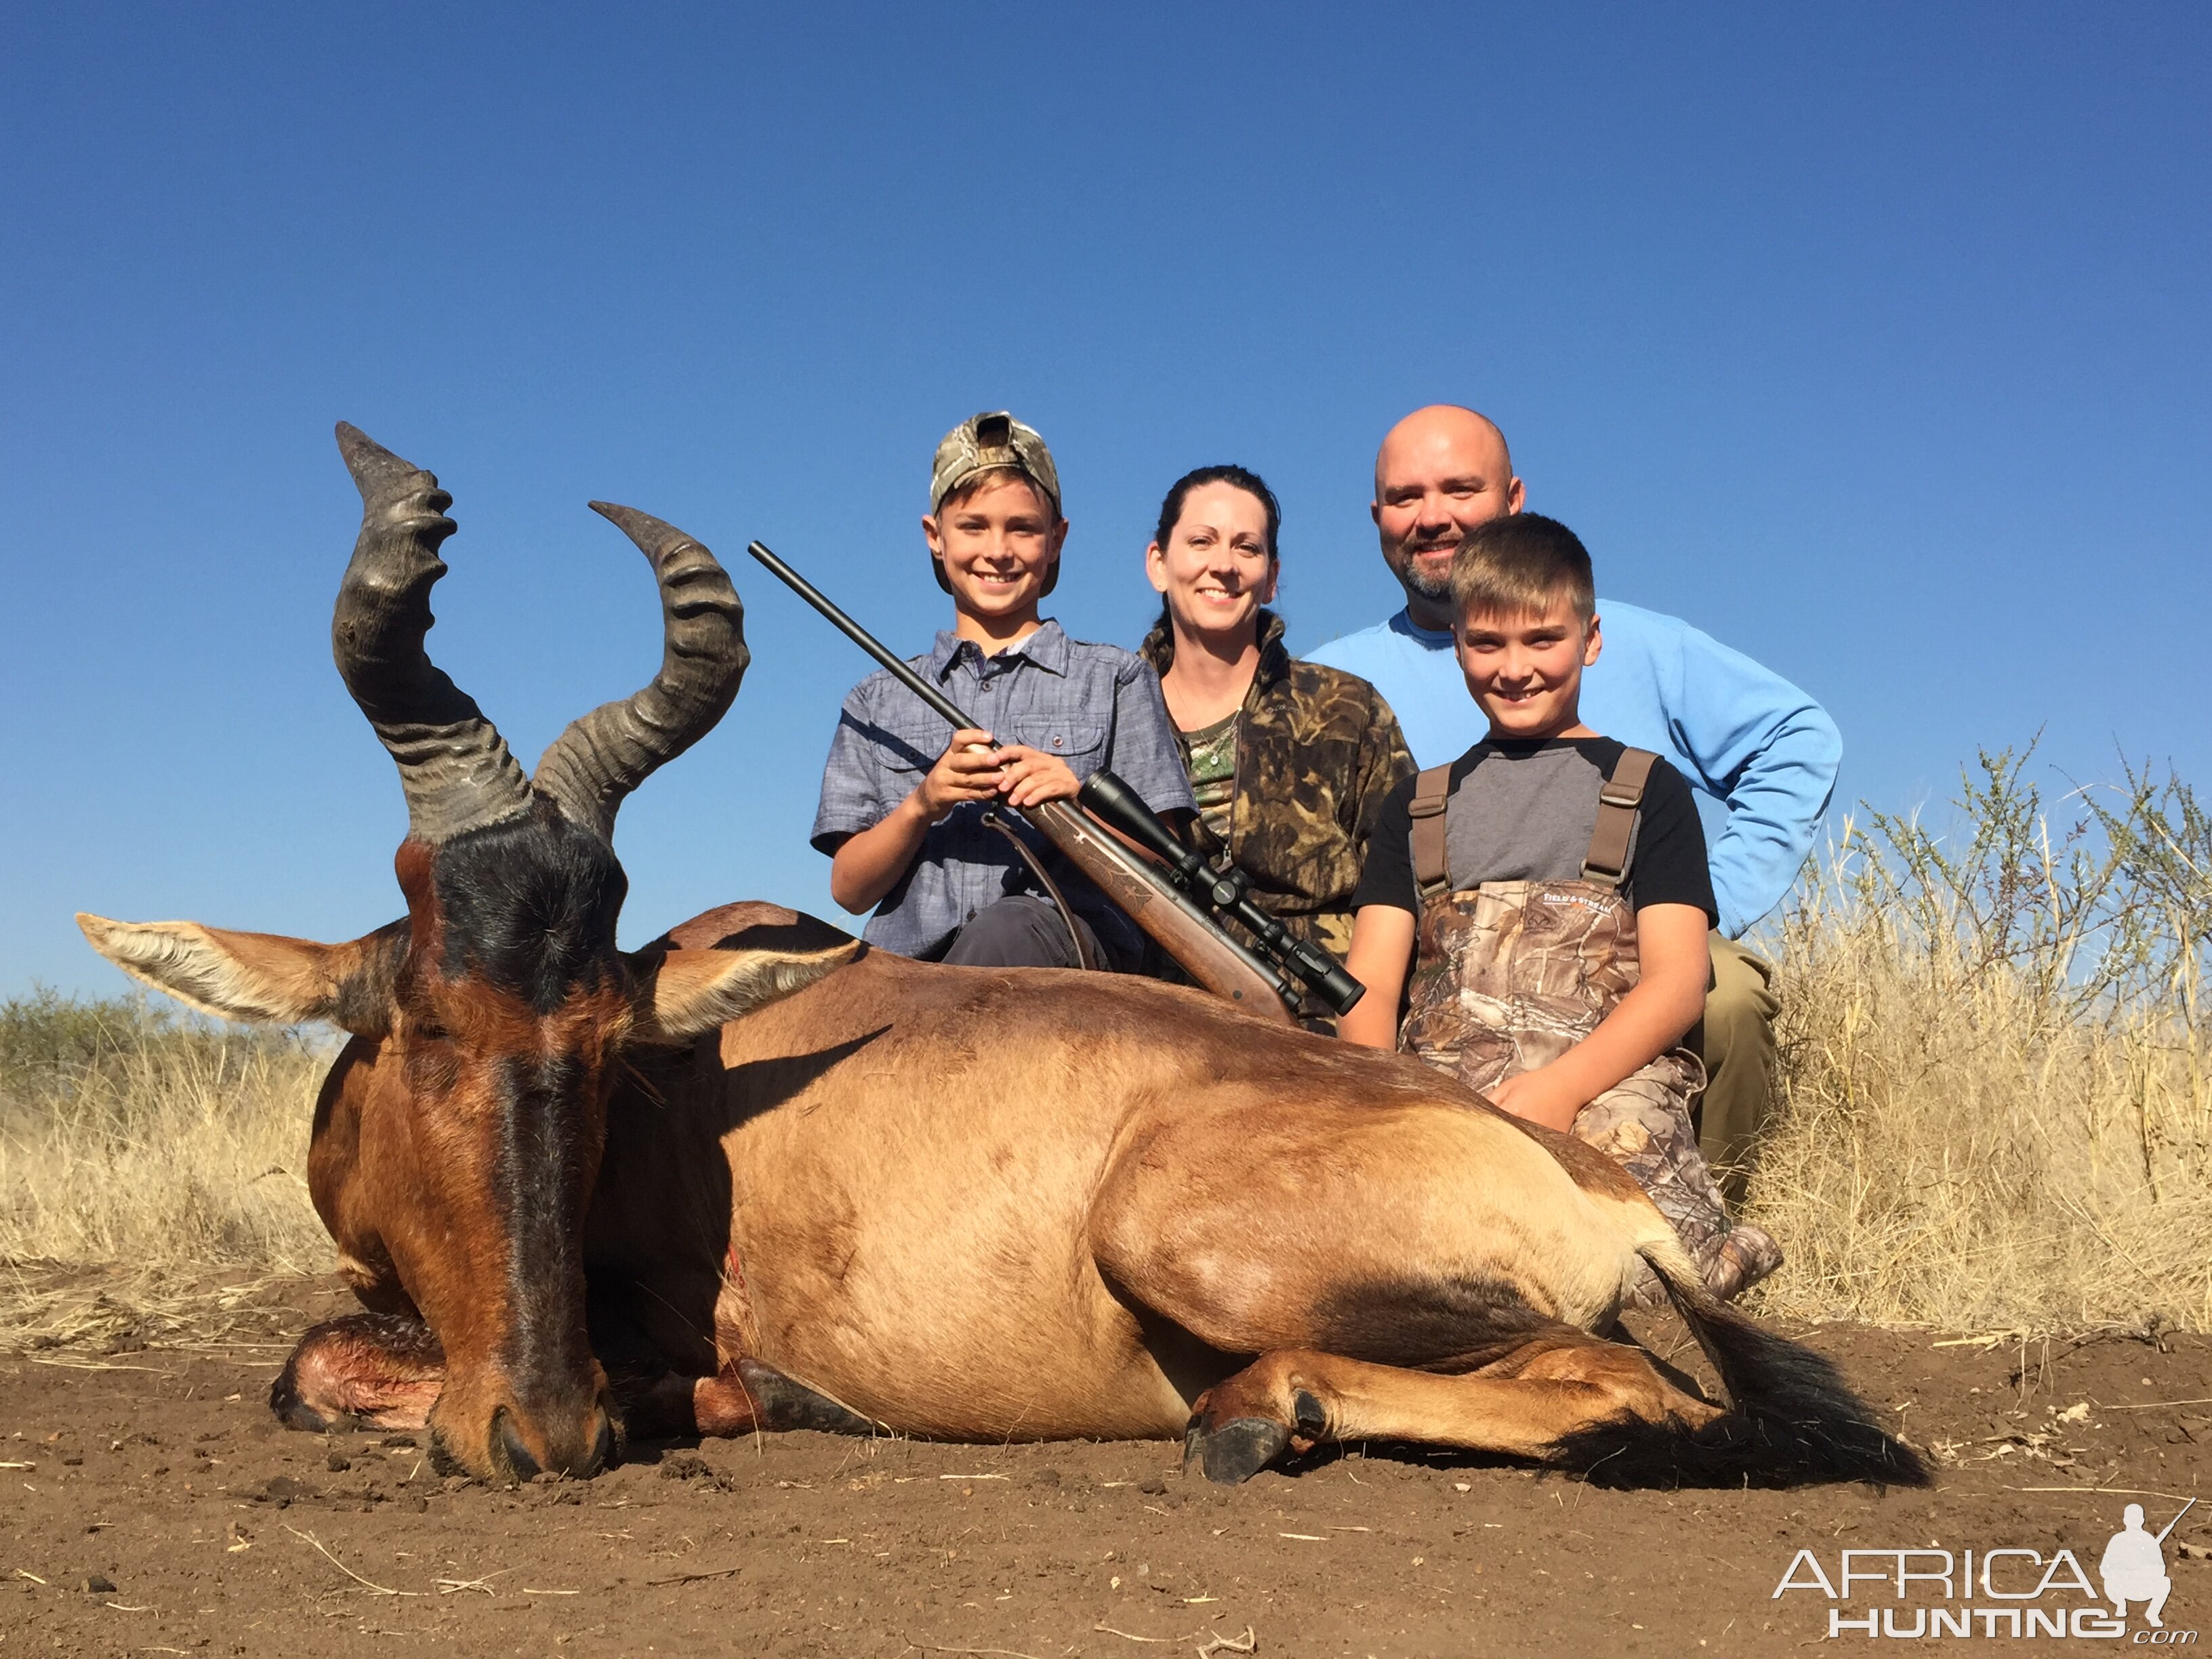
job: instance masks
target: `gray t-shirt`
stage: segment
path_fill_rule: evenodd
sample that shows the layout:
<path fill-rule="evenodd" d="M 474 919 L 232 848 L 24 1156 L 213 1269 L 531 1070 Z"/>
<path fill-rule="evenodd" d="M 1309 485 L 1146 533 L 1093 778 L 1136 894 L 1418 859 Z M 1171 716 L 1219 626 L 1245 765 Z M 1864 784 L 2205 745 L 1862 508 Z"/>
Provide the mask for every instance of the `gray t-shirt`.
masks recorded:
<path fill-rule="evenodd" d="M 1445 821 L 1447 873 L 1454 890 L 1473 888 L 1486 882 L 1578 880 L 1595 823 L 1601 786 L 1618 763 L 1626 746 L 1606 738 L 1484 741 L 1453 764 Z M 1712 919 L 1715 906 L 1701 826 L 1686 782 L 1662 759 L 1654 766 L 1633 831 L 1623 896 L 1633 908 L 1658 903 L 1694 904 Z M 1419 898 L 1412 862 L 1410 806 L 1416 781 L 1409 779 L 1392 793 L 1378 821 L 1354 905 L 1388 904 L 1419 914 Z"/>

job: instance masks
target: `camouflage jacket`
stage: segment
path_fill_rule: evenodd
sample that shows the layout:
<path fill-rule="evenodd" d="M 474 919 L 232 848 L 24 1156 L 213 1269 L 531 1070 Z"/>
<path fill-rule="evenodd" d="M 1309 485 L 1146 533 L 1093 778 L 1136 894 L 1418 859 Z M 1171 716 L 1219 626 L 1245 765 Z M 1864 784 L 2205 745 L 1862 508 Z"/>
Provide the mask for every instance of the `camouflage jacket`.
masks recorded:
<path fill-rule="evenodd" d="M 1260 614 L 1261 660 L 1238 717 L 1237 760 L 1227 848 L 1194 818 L 1192 844 L 1211 859 L 1223 852 L 1251 878 L 1253 899 L 1298 937 L 1321 944 L 1341 960 L 1349 946 L 1351 904 L 1376 818 L 1391 790 L 1416 770 L 1393 712 L 1371 684 L 1342 671 L 1291 659 L 1282 642 L 1284 623 L 1264 609 Z M 1164 617 L 1139 647 L 1139 654 L 1164 677 L 1173 662 L 1173 636 Z"/>

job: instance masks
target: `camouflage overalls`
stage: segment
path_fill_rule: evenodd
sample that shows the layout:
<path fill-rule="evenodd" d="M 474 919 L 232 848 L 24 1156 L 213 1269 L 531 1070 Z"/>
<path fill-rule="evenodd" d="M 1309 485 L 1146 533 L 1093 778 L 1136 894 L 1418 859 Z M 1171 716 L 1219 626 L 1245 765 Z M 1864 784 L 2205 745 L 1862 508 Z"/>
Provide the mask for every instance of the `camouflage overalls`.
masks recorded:
<path fill-rule="evenodd" d="M 1655 756 L 1629 749 L 1605 784 L 1581 880 L 1494 882 L 1455 891 L 1447 872 L 1445 831 L 1450 768 L 1434 768 L 1419 775 L 1411 810 L 1413 867 L 1421 897 L 1416 963 L 1399 1046 L 1480 1091 L 1555 1060 L 1595 1030 L 1640 977 L 1635 913 L 1621 896 L 1638 810 Z M 1692 1127 L 1688 1103 L 1705 1082 L 1701 1061 L 1678 1045 L 1600 1096 L 1578 1113 L 1571 1133 L 1625 1165 L 1671 1223 L 1715 1293 L 1729 1297 L 1770 1273 L 1781 1263 L 1780 1248 L 1760 1228 L 1731 1223 Z M 1630 1304 L 1658 1306 L 1664 1295 L 1646 1267 Z"/>

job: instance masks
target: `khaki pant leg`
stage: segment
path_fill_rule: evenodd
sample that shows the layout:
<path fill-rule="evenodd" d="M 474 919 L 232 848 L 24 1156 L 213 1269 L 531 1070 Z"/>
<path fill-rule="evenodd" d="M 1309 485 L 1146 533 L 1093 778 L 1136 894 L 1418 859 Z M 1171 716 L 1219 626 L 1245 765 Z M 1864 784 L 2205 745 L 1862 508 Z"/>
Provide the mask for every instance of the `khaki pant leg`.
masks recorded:
<path fill-rule="evenodd" d="M 1770 965 L 1742 945 L 1715 933 L 1710 937 L 1714 981 L 1708 995 L 1705 1017 L 1689 1036 L 1686 1045 L 1703 1060 L 1710 1079 L 1698 1103 L 1700 1146 L 1731 1207 L 1742 1204 L 1749 1165 L 1757 1137 L 1773 1109 L 1778 1048 L 1773 1024 L 1779 1005 L 1771 989 Z"/>

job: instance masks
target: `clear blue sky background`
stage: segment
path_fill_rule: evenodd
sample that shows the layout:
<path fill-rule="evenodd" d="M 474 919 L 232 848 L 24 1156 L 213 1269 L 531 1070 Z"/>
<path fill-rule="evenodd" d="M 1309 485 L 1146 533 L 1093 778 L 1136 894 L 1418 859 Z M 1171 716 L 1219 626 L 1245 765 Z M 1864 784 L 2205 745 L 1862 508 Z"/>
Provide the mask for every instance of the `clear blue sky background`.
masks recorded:
<path fill-rule="evenodd" d="M 583 708 L 642 684 L 658 659 L 657 610 L 642 560 L 582 503 L 605 495 L 679 522 L 724 554 L 745 595 L 755 663 L 732 716 L 624 809 L 632 942 L 714 901 L 764 896 L 832 913 L 806 831 L 837 699 L 866 665 L 742 556 L 760 535 L 910 650 L 945 618 L 915 527 L 936 436 L 975 409 L 1012 406 L 1054 443 L 1074 526 L 1057 612 L 1075 634 L 1133 644 L 1152 608 L 1139 561 L 1164 486 L 1192 465 L 1242 461 L 1279 489 L 1292 645 L 1308 647 L 1395 607 L 1365 513 L 1374 446 L 1394 417 L 1425 400 L 1471 401 L 1504 423 L 1534 505 L 1576 526 L 1597 556 L 1601 592 L 1683 615 L 1805 684 L 1837 714 L 1850 749 L 1839 801 L 1941 802 L 1975 748 L 2028 740 L 2075 778 L 2112 776 L 2119 750 L 2212 782 L 2205 703 L 2212 438 L 2212 11 L 2200 6 L 1492 7 L 1408 9 L 11 6 L 0 17 L 0 990 L 119 988 L 69 922 L 76 908 L 344 938 L 398 913 L 388 860 L 405 821 L 394 775 L 330 667 L 327 616 L 359 514 L 329 434 L 342 416 L 441 477 L 458 500 L 432 649 L 527 758 Z"/>

